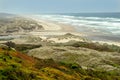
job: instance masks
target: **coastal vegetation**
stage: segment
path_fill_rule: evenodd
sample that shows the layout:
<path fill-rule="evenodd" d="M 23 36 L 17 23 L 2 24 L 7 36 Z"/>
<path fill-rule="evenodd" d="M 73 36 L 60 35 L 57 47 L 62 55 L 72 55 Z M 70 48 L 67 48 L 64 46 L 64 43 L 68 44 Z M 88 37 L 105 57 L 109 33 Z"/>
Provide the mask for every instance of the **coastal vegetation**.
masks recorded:
<path fill-rule="evenodd" d="M 120 79 L 120 75 L 118 71 L 108 71 L 96 70 L 88 68 L 89 69 L 84 69 L 79 65 L 76 63 L 70 63 L 55 61 L 52 59 L 39 59 L 35 57 L 31 57 L 26 55 L 26 54 L 21 53 L 11 48 L 1 46 L 0 49 L 0 79 L 3 80 L 33 80 L 31 79 L 40 80 L 68 80 L 66 79 L 73 80 L 118 80 Z"/>
<path fill-rule="evenodd" d="M 10 15 L 6 14 L 5 16 L 0 16 L 0 80 L 120 80 L 120 46 L 114 45 L 110 45 L 106 43 L 103 44 L 98 42 L 93 42 L 80 34 L 75 32 L 70 32 L 68 31 L 66 32 L 60 28 L 59 27 L 58 25 L 54 25 L 50 23 L 44 22 L 44 25 L 40 25 L 40 21 L 39 23 L 36 21 L 29 18 L 29 19 L 14 15 Z M 58 30 L 47 28 L 50 26 L 49 25 L 54 28 L 57 26 Z M 63 34 L 55 34 L 59 32 Z"/>
<path fill-rule="evenodd" d="M 41 25 L 37 24 L 38 23 L 33 20 L 21 17 L 15 16 L 14 17 L 6 18 L 8 17 L 0 18 L 0 31 L 1 35 L 4 35 L 14 33 L 20 33 L 24 32 L 37 31 L 44 30 L 44 29 Z"/>
<path fill-rule="evenodd" d="M 57 46 L 63 45 L 64 46 L 72 46 L 78 48 L 76 47 L 80 47 L 92 49 L 99 51 L 113 52 L 117 52 L 120 53 L 120 47 L 113 44 L 111 45 L 106 44 L 108 43 L 101 44 L 98 42 L 94 43 L 96 42 L 92 43 L 94 42 L 86 42 L 74 41 L 70 41 L 66 43 L 61 43 L 63 44 L 59 43 L 54 44 Z"/>

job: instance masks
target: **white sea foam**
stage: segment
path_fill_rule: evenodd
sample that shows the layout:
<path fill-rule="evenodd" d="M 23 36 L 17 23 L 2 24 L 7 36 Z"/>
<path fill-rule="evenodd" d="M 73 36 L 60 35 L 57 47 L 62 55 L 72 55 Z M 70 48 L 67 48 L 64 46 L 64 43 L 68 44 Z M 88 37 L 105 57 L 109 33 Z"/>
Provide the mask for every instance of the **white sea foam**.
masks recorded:
<path fill-rule="evenodd" d="M 80 26 L 92 27 L 93 29 L 93 27 L 98 29 L 109 30 L 107 31 L 117 34 L 115 33 L 119 34 L 118 33 L 120 34 L 120 19 L 118 18 L 113 18 L 105 17 L 107 18 L 99 17 L 90 17 L 76 16 L 62 15 L 34 15 L 35 17 L 48 20 L 55 21 L 59 23 L 68 24 L 75 26 L 77 26 L 79 29 L 79 25 Z"/>

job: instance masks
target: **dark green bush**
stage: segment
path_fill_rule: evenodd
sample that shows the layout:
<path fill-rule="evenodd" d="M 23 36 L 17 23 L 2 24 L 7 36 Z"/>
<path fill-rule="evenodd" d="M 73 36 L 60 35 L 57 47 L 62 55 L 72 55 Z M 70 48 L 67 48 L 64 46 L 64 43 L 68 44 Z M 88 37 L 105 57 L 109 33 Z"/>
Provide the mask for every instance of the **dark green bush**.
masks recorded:
<path fill-rule="evenodd" d="M 115 45 L 109 45 L 105 43 L 105 44 L 94 43 L 84 42 L 76 42 L 72 43 L 68 44 L 68 43 L 62 45 L 69 46 L 78 47 L 82 47 L 96 50 L 101 51 L 114 52 L 119 52 L 120 54 L 120 47 Z"/>

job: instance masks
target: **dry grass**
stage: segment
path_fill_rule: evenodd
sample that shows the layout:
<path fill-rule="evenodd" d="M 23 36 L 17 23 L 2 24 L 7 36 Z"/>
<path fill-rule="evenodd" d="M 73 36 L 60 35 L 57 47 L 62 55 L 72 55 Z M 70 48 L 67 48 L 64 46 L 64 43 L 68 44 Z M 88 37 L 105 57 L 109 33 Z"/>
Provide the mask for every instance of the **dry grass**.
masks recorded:
<path fill-rule="evenodd" d="M 84 67 L 100 69 L 109 70 L 114 70 L 119 69 L 120 65 L 119 66 L 119 61 L 120 57 L 117 56 L 120 56 L 120 54 L 116 52 L 100 52 L 98 51 L 85 48 L 81 48 L 80 47 L 78 48 L 66 46 L 66 47 L 61 46 L 63 47 L 58 46 L 60 47 L 48 46 L 50 47 L 43 47 L 34 49 L 29 51 L 28 54 L 28 55 L 36 57 L 43 59 L 47 59 L 52 58 L 56 61 L 63 61 L 69 63 L 77 63 L 82 66 Z M 110 62 L 107 62 L 108 61 Z M 101 67 L 102 66 L 104 67 Z M 109 67 L 110 66 L 112 67 Z"/>

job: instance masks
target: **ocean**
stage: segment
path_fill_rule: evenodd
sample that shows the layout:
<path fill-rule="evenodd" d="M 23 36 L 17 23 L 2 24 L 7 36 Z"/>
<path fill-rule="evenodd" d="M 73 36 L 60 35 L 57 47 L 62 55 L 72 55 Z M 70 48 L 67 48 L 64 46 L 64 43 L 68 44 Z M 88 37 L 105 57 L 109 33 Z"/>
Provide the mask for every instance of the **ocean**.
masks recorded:
<path fill-rule="evenodd" d="M 53 21 L 59 23 L 71 25 L 74 27 L 75 27 L 76 31 L 79 32 L 89 35 L 94 35 L 94 39 L 100 39 L 104 40 L 102 39 L 107 40 L 105 39 L 109 40 L 113 40 L 113 39 L 117 41 L 120 41 L 120 13 L 63 13 L 59 14 L 61 13 L 57 13 L 55 14 L 47 14 L 35 15 L 35 17 L 47 20 Z"/>

